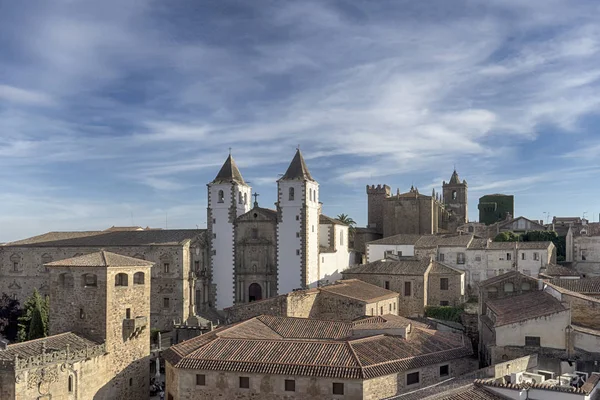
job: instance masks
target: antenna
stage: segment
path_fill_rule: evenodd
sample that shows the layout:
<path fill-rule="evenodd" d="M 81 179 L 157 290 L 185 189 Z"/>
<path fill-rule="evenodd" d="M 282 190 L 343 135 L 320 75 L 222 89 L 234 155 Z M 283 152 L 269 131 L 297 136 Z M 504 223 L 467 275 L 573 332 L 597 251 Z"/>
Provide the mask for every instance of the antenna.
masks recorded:
<path fill-rule="evenodd" d="M 232 151 L 232 147 L 227 148 L 229 149 L 229 154 L 231 157 Z"/>

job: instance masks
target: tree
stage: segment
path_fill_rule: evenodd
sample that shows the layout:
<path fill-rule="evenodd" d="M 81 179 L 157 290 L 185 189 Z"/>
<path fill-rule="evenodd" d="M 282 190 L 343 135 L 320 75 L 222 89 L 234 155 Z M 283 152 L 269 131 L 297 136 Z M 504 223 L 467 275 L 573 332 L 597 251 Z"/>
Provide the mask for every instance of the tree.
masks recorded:
<path fill-rule="evenodd" d="M 48 336 L 48 311 L 49 305 L 47 300 L 44 300 L 37 290 L 34 290 L 32 296 L 27 299 L 23 308 L 22 315 L 19 319 L 18 341 L 23 341 L 36 339 Z"/>
<path fill-rule="evenodd" d="M 507 232 L 502 232 L 497 235 L 496 236 L 493 241 L 496 242 L 510 242 L 521 241 L 520 237 L 521 236 L 509 231 Z"/>
<path fill-rule="evenodd" d="M 5 293 L 4 292 L 0 298 L 0 334 L 10 341 L 16 341 L 18 330 L 18 319 L 21 315 L 20 305 L 18 300 L 12 298 Z"/>
<path fill-rule="evenodd" d="M 352 219 L 352 218 L 347 215 L 342 213 L 343 214 L 340 214 L 335 218 L 342 222 L 350 226 L 351 227 L 357 223 Z"/>

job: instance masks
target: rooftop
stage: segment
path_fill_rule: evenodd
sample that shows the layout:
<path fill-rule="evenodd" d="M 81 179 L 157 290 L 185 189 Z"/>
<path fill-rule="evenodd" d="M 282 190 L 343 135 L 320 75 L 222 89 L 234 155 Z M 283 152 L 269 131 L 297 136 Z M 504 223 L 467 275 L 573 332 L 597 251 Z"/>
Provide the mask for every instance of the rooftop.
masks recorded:
<path fill-rule="evenodd" d="M 528 279 L 534 281 L 539 281 L 537 279 L 524 274 L 516 270 L 512 270 L 500 275 L 489 278 L 481 282 L 479 286 L 483 287 L 491 285 L 496 284 L 505 280 L 510 279 L 516 278 L 518 277 Z"/>
<path fill-rule="evenodd" d="M 412 259 L 407 259 L 393 260 L 389 259 L 373 261 L 371 263 L 355 265 L 343 271 L 342 274 L 372 274 L 395 275 L 424 275 L 432 262 L 428 259 Z"/>
<path fill-rule="evenodd" d="M 39 356 L 44 351 L 48 353 L 64 350 L 69 346 L 69 351 L 73 352 L 96 346 L 100 344 L 82 337 L 76 334 L 69 332 L 64 333 L 43 338 L 19 343 L 9 344 L 6 350 L 0 351 L 0 360 L 13 361 L 15 357 L 24 358 Z"/>
<path fill-rule="evenodd" d="M 548 264 L 545 268 L 543 275 L 551 277 L 558 276 L 562 276 L 579 277 L 582 275 L 575 270 L 575 269 L 563 266 L 562 265 Z"/>
<path fill-rule="evenodd" d="M 338 281 L 334 284 L 328 286 L 324 286 L 319 288 L 322 292 L 330 293 L 354 299 L 368 303 L 378 300 L 394 298 L 398 296 L 398 293 L 365 282 L 357 279 L 347 279 Z"/>
<path fill-rule="evenodd" d="M 337 219 L 329 217 L 323 214 L 320 214 L 319 219 L 320 217 L 320 224 L 335 224 L 339 225 L 348 226 L 347 224 Z"/>
<path fill-rule="evenodd" d="M 568 307 L 562 303 L 552 295 L 544 291 L 536 291 L 520 295 L 494 300 L 488 300 L 486 304 L 489 309 L 493 311 L 496 316 L 495 326 L 501 326 L 544 316 L 568 310 Z"/>
<path fill-rule="evenodd" d="M 557 286 L 575 292 L 585 294 L 600 294 L 600 277 L 588 277 L 590 278 L 570 279 L 551 279 L 547 282 Z"/>
<path fill-rule="evenodd" d="M 444 384 L 432 386 L 394 397 L 395 400 L 506 400 L 510 398 L 495 393 L 479 384 L 474 384 L 472 379 L 453 380 Z"/>
<path fill-rule="evenodd" d="M 399 234 L 379 239 L 374 241 L 368 242 L 368 244 L 379 245 L 415 245 L 422 235 L 412 234 Z"/>
<path fill-rule="evenodd" d="M 551 241 L 527 242 L 493 242 L 493 241 L 488 244 L 488 249 L 497 250 L 514 250 L 515 248 L 520 249 L 536 249 L 545 250 L 552 245 L 553 245 Z"/>
<path fill-rule="evenodd" d="M 122 267 L 129 266 L 133 267 L 138 266 L 151 266 L 155 263 L 144 260 L 121 255 L 105 251 L 102 251 L 93 253 L 57 261 L 52 262 L 44 265 L 51 267 Z"/>
<path fill-rule="evenodd" d="M 436 261 L 432 262 L 432 267 L 430 271 L 430 274 L 451 274 L 460 275 L 465 274 L 465 271 L 446 265 Z"/>
<path fill-rule="evenodd" d="M 171 347 L 164 353 L 166 361 L 178 368 L 325 377 L 348 379 L 368 379 L 472 355 L 471 345 L 462 335 L 431 330 L 415 326 L 407 339 L 397 336 L 390 336 L 381 334 L 353 340 L 351 333 L 354 323 L 268 316 L 259 316 L 246 321 L 205 334 Z M 363 327 L 370 322 L 358 321 Z M 373 320 L 374 327 L 382 322 Z M 262 338 L 265 332 L 270 332 L 267 337 Z"/>
<path fill-rule="evenodd" d="M 486 379 L 479 379 L 475 381 L 475 385 L 481 385 L 491 387 L 514 389 L 524 389 L 525 385 L 529 388 L 567 393 L 587 394 L 585 395 L 590 395 L 600 380 L 600 375 L 591 375 L 583 385 L 579 388 L 572 386 L 561 386 L 546 384 L 544 382 L 540 383 L 513 384 L 500 382 L 496 380 Z"/>
<path fill-rule="evenodd" d="M 301 152 L 298 148 L 293 159 L 285 173 L 279 180 L 291 180 L 314 181 L 307 167 Z"/>
<path fill-rule="evenodd" d="M 194 240 L 205 234 L 206 230 L 191 229 L 187 230 L 154 230 L 132 231 L 95 231 L 73 232 L 51 232 L 18 241 L 7 243 L 3 246 L 51 247 L 81 247 L 136 246 L 169 245 L 179 245 L 189 240 Z"/>
<path fill-rule="evenodd" d="M 416 248 L 426 248 L 440 246 L 450 246 L 467 247 L 474 238 L 474 234 L 448 234 L 446 235 L 425 235 L 420 238 L 415 245 Z"/>
<path fill-rule="evenodd" d="M 228 157 L 215 178 L 212 183 L 214 184 L 229 183 L 236 183 L 244 185 L 246 184 L 231 154 L 230 153 Z"/>

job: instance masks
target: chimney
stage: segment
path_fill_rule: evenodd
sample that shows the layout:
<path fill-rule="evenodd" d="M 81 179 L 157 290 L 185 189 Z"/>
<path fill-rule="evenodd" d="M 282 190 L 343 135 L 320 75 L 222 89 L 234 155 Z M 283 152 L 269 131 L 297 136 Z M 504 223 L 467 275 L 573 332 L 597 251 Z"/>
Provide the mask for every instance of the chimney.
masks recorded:
<path fill-rule="evenodd" d="M 0 351 L 2 351 L 6 350 L 9 342 L 5 339 L 0 337 Z"/>

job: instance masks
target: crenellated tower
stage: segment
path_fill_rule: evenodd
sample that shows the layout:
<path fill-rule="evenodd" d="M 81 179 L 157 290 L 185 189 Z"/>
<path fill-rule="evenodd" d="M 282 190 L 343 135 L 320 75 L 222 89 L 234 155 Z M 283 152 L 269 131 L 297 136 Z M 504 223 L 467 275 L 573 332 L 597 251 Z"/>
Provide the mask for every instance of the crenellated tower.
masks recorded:
<path fill-rule="evenodd" d="M 367 227 L 371 229 L 375 229 L 378 233 L 383 234 L 384 208 L 384 201 L 391 196 L 391 188 L 387 185 L 367 185 L 366 189 L 368 202 L 368 223 Z"/>

